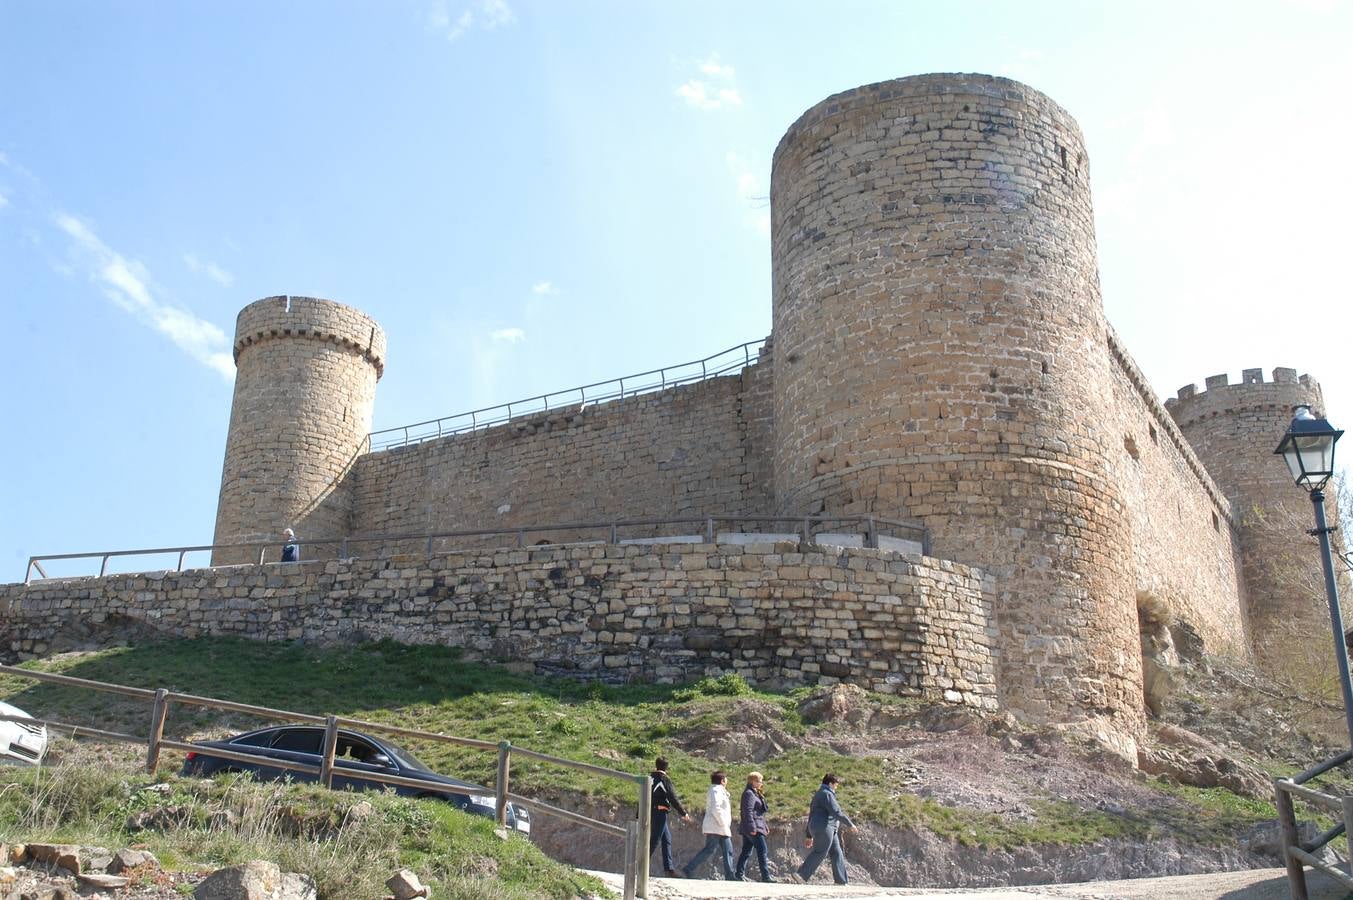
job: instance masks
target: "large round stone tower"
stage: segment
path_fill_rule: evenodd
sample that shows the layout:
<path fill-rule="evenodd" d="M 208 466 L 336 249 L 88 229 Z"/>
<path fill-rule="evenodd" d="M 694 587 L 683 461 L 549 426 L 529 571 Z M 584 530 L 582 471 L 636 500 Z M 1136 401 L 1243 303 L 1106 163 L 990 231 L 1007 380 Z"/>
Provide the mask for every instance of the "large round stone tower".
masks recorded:
<path fill-rule="evenodd" d="M 1314 524 L 1308 493 L 1295 485 L 1282 459 L 1273 453 L 1290 424 L 1295 406 L 1308 405 L 1323 415 L 1324 404 L 1320 385 L 1308 375 L 1297 376 L 1296 369 L 1274 368 L 1272 382 L 1264 382 L 1262 369 L 1244 369 L 1241 383 L 1232 385 L 1225 374 L 1208 377 L 1204 393 L 1188 384 L 1164 404 L 1230 503 L 1238 526 L 1238 538 L 1254 648 L 1260 664 L 1281 667 L 1285 656 L 1290 660 L 1294 642 L 1315 641 L 1317 646 L 1327 649 L 1329 620 L 1316 543 L 1306 532 Z M 1333 489 L 1327 491 L 1327 514 L 1331 523 L 1339 520 Z"/>
<path fill-rule="evenodd" d="M 1097 413 L 1110 405 L 1110 359 L 1099 289 L 1086 153 L 1077 123 L 1059 105 L 1023 84 L 989 76 L 940 74 L 883 82 L 834 95 L 805 112 L 782 139 L 774 155 L 772 182 L 774 389 L 774 481 L 780 514 L 867 514 L 921 518 L 930 530 L 935 555 L 981 566 L 993 576 L 1002 702 L 1028 716 L 1055 721 L 1106 719 L 1109 733 L 1131 735 L 1141 724 L 1141 666 L 1126 513 L 1108 473 L 1111 436 Z"/>
<path fill-rule="evenodd" d="M 376 322 L 361 311 L 324 299 L 279 296 L 263 299 L 246 306 L 238 315 L 234 351 L 237 370 L 214 537 L 215 544 L 278 540 L 282 529 L 293 526 L 301 540 L 342 537 L 347 531 L 350 497 L 343 480 L 370 433 L 376 383 L 383 372 L 386 337 Z M 254 561 L 257 554 L 242 550 L 214 552 L 213 566 Z M 304 548 L 305 557 L 336 556 L 337 546 Z"/>

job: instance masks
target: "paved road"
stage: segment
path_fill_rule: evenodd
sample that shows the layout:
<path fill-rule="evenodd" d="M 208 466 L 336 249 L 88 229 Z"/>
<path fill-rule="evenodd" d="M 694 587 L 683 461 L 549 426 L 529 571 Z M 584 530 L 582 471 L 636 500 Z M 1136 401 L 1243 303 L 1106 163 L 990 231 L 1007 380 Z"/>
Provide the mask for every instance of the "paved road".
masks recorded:
<path fill-rule="evenodd" d="M 1263 869 L 1212 874 L 1008 888 L 966 889 L 918 889 L 847 886 L 742 883 L 658 878 L 651 880 L 650 900 L 758 900 L 891 900 L 898 897 L 914 900 L 951 900 L 956 897 L 970 897 L 976 900 L 1132 900 L 1288 900 L 1289 892 L 1284 869 Z M 1307 872 L 1310 900 L 1342 900 L 1352 896 L 1319 872 Z M 613 873 L 591 872 L 618 893 L 623 889 L 622 877 Z"/>

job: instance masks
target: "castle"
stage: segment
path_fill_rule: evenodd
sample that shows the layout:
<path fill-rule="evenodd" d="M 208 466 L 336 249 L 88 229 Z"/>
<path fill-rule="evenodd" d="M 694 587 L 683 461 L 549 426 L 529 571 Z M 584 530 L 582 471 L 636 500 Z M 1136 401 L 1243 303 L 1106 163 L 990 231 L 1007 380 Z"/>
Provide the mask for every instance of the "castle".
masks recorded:
<path fill-rule="evenodd" d="M 386 363 L 386 337 L 372 317 L 329 300 L 272 296 L 239 313 L 234 348 L 237 371 L 214 543 L 272 541 L 289 524 L 306 540 L 644 517 L 857 515 L 921 521 L 929 537 L 926 557 L 864 547 L 836 551 L 810 545 L 733 548 L 720 543 L 612 548 L 577 543 L 507 551 L 449 547 L 429 558 L 338 560 L 338 546 L 293 569 L 238 575 L 251 551 L 219 549 L 212 563 L 233 568 L 75 590 L 39 583 L 0 594 L 14 616 L 111 603 L 133 617 L 137 591 L 153 594 L 167 630 L 232 630 L 272 637 L 339 637 L 356 617 L 377 633 L 425 641 L 428 623 L 446 639 L 547 670 L 574 667 L 664 679 L 730 669 L 764 681 L 831 678 L 978 706 L 1003 706 L 1033 720 L 1075 723 L 1130 743 L 1144 722 L 1144 648 L 1181 643 L 1242 659 L 1262 658 L 1274 626 L 1319 615 L 1285 591 L 1272 562 L 1286 553 L 1314 566 L 1302 529 L 1307 501 L 1272 454 L 1298 403 L 1324 409 L 1318 383 L 1289 369 L 1246 370 L 1237 385 L 1220 375 L 1161 404 L 1105 319 L 1099 292 L 1088 166 L 1082 135 L 1069 113 L 1035 90 L 1004 78 L 944 74 L 904 78 L 839 93 L 810 108 L 790 127 L 775 151 L 772 176 L 773 332 L 759 358 L 739 372 L 640 396 L 531 414 L 493 427 L 373 452 L 368 447 L 376 385 Z M 229 608 L 246 622 L 222 625 Z"/>

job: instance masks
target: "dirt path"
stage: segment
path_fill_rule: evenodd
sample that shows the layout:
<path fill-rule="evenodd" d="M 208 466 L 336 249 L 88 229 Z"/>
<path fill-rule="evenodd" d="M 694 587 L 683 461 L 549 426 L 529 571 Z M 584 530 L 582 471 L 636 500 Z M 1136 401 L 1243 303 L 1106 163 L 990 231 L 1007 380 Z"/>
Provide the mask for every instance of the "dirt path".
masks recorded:
<path fill-rule="evenodd" d="M 1284 869 L 1260 869 L 1225 873 L 1009 888 L 965 889 L 919 889 L 815 885 L 741 883 L 657 878 L 651 881 L 650 900 L 756 900 L 868 900 L 970 897 L 980 900 L 1030 900 L 1037 897 L 1052 900 L 1286 900 L 1290 896 Z M 1319 872 L 1307 872 L 1310 900 L 1343 900 L 1350 895 Z M 591 872 L 619 894 L 623 887 L 621 876 L 611 873 Z"/>

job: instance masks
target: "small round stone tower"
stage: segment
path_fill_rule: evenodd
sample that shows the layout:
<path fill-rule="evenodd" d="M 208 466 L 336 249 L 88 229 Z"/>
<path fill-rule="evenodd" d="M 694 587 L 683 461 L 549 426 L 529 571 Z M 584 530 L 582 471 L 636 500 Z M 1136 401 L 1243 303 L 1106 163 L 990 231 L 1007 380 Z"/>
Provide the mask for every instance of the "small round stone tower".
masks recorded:
<path fill-rule="evenodd" d="M 224 544 L 258 541 L 279 541 L 282 529 L 292 526 L 301 540 L 336 538 L 347 534 L 350 497 L 343 480 L 370 433 L 376 384 L 383 371 L 387 339 L 377 322 L 359 310 L 324 299 L 276 296 L 256 301 L 239 312 L 234 347 L 237 370 L 213 543 Z M 255 561 L 256 552 L 223 550 L 213 553 L 213 566 Z M 303 557 L 337 556 L 336 547 L 305 547 Z"/>
<path fill-rule="evenodd" d="M 785 134 L 774 155 L 772 182 L 775 497 L 780 514 L 869 514 L 923 519 L 931 533 L 934 555 L 978 565 L 993 575 L 1002 702 L 1031 718 L 1057 721 L 1100 719 L 1115 736 L 1132 735 L 1141 727 L 1142 677 L 1126 511 L 1108 472 L 1113 440 L 1096 413 L 1111 404 L 1111 370 L 1098 278 L 1086 153 L 1079 127 L 1063 108 L 1023 84 L 990 76 L 938 74 L 900 79 L 846 91 L 811 107 Z"/>
<path fill-rule="evenodd" d="M 1272 382 L 1264 382 L 1262 369 L 1244 369 L 1240 384 L 1231 385 L 1226 374 L 1207 377 L 1203 393 L 1188 384 L 1164 404 L 1230 503 L 1237 523 L 1242 567 L 1255 654 L 1263 666 L 1281 666 L 1284 648 L 1290 652 L 1293 640 L 1317 642 L 1321 647 L 1328 643 L 1329 620 L 1315 542 L 1305 532 L 1314 525 L 1308 493 L 1295 485 L 1284 462 L 1273 453 L 1290 424 L 1295 406 L 1308 405 L 1319 414 L 1325 410 L 1319 382 L 1290 368 L 1274 368 Z M 1339 522 L 1332 488 L 1326 500 L 1329 520 Z"/>

